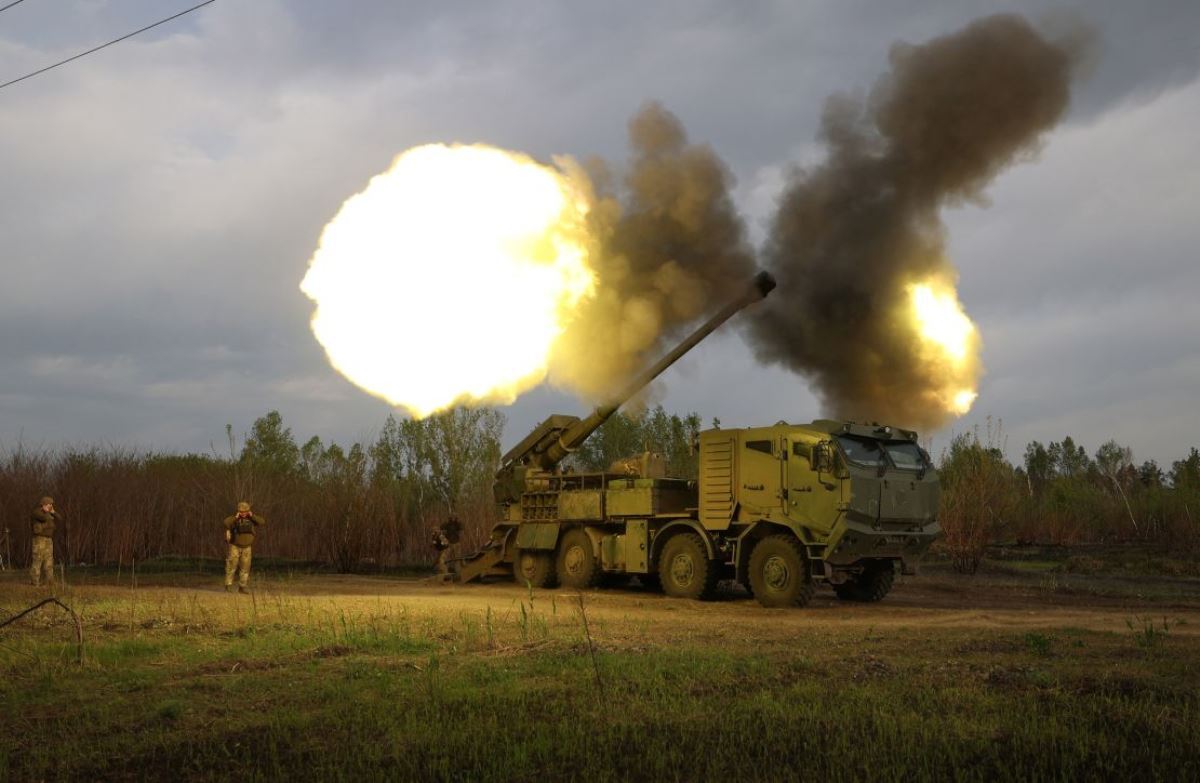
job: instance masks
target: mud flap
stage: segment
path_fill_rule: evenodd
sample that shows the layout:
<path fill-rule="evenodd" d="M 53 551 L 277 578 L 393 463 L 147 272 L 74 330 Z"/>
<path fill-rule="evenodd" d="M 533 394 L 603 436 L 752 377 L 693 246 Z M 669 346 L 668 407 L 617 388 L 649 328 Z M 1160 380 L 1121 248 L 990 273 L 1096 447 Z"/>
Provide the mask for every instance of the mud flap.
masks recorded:
<path fill-rule="evenodd" d="M 557 523 L 524 523 L 517 529 L 516 548 L 524 550 L 551 550 L 555 549 L 561 525 Z"/>

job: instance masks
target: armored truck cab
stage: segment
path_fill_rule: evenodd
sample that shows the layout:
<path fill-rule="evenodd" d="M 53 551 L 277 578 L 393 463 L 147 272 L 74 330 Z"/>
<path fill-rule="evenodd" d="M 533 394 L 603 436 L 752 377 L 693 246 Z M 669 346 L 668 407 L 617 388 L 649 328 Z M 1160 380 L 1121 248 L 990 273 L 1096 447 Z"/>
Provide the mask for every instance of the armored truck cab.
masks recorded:
<path fill-rule="evenodd" d="M 806 582 L 829 582 L 843 599 L 878 600 L 889 592 L 896 567 L 911 574 L 940 531 L 937 521 L 939 482 L 928 455 L 918 446 L 914 432 L 884 426 L 820 420 L 803 425 L 780 423 L 768 427 L 706 431 L 699 436 L 698 521 L 707 534 L 731 539 L 734 552 L 725 572 L 747 586 L 763 603 L 774 605 L 807 602 Z M 755 558 L 760 543 L 770 541 Z"/>
<path fill-rule="evenodd" d="M 660 457 L 651 453 L 621 461 L 602 472 L 579 473 L 563 469 L 562 461 L 627 400 L 730 316 L 768 295 L 775 282 L 762 272 L 743 293 L 632 382 L 616 399 L 585 417 L 551 415 L 504 456 L 493 487 L 500 520 L 483 549 L 456 563 L 456 577 L 463 582 L 487 575 L 510 573 L 519 583 L 546 588 L 560 583 L 575 588 L 594 586 L 605 576 L 634 575 L 676 597 L 707 598 L 721 579 L 736 579 L 767 606 L 804 605 L 818 582 L 829 583 L 842 599 L 880 600 L 891 588 L 897 567 L 910 574 L 937 534 L 938 481 L 928 457 L 917 444 L 915 433 L 882 425 L 820 420 L 800 426 L 783 422 L 764 427 L 707 430 L 697 437 L 698 475 L 667 477 Z"/>

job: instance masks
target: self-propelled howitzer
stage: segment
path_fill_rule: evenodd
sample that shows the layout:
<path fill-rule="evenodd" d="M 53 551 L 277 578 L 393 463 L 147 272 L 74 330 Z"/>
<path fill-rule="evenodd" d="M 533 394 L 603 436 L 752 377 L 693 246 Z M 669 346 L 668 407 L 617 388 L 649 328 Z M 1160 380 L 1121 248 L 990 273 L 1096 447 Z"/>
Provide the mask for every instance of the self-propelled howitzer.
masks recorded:
<path fill-rule="evenodd" d="M 911 573 L 938 534 L 938 477 L 915 432 L 880 424 L 822 420 L 700 432 L 695 441 L 696 475 L 669 477 L 662 456 L 650 452 L 615 463 L 606 470 L 585 473 L 559 469 L 559 464 L 630 398 L 732 315 L 767 295 L 775 284 L 766 273 L 658 362 L 630 382 L 623 392 L 585 417 L 551 415 L 504 456 L 493 487 L 500 517 L 485 548 L 457 563 L 456 577 L 463 582 L 485 575 L 512 575 L 519 584 L 542 589 L 560 584 L 577 589 L 596 585 L 602 576 L 636 576 L 644 586 L 660 586 L 669 596 L 709 598 L 720 580 L 735 580 L 766 606 L 805 605 L 822 582 L 845 600 L 876 601 L 889 593 L 896 572 Z"/>

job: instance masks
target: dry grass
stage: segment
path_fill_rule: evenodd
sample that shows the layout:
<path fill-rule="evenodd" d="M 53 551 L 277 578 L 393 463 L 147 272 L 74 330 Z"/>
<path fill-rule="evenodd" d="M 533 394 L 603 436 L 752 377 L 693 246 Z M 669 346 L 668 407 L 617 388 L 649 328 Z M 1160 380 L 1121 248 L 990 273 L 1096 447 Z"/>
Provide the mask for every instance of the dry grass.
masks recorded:
<path fill-rule="evenodd" d="M 1135 775 L 1185 779 L 1200 770 L 1200 676 L 1188 662 L 1200 657 L 1200 597 L 1191 592 L 1171 602 L 1062 592 L 1044 587 L 1038 575 L 968 579 L 946 572 L 903 582 L 881 605 L 845 604 L 823 593 L 805 610 L 766 610 L 741 593 L 710 603 L 679 601 L 639 591 L 590 591 L 582 604 L 572 591 L 531 591 L 504 583 L 458 587 L 395 579 L 262 572 L 253 597 L 224 594 L 213 574 L 158 573 L 131 580 L 74 580 L 61 597 L 85 618 L 85 665 L 73 663 L 73 639 L 63 617 L 42 613 L 0 637 L 0 770 L 13 778 L 226 779 L 234 762 L 241 774 L 264 779 L 718 779 L 763 780 L 818 774 L 827 779 L 928 779 L 955 775 L 978 780 Z M 0 575 L 0 609 L 10 613 L 35 597 L 12 573 Z"/>

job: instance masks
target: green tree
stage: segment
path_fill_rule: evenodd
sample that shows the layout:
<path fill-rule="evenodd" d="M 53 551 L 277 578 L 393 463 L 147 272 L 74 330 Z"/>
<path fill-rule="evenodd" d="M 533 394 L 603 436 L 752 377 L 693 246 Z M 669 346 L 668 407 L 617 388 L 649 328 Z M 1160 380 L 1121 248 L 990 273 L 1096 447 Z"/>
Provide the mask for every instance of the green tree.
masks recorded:
<path fill-rule="evenodd" d="M 1048 455 L 1056 475 L 1071 478 L 1084 476 L 1092 465 L 1085 448 L 1076 444 L 1070 436 L 1066 436 L 1061 443 L 1051 442 L 1047 448 Z"/>
<path fill-rule="evenodd" d="M 1144 487 L 1161 487 L 1165 482 L 1165 474 L 1154 459 L 1144 461 L 1138 469 L 1138 479 Z"/>
<path fill-rule="evenodd" d="M 1024 472 L 1027 478 L 1030 493 L 1034 496 L 1040 498 L 1043 494 L 1048 483 L 1053 479 L 1055 472 L 1054 461 L 1044 445 L 1037 441 L 1032 441 L 1027 445 L 1024 456 Z"/>
<path fill-rule="evenodd" d="M 651 446 L 647 443 L 644 424 L 645 412 L 630 412 L 622 410 L 611 416 L 593 433 L 584 442 L 573 456 L 571 462 L 573 467 L 586 471 L 604 471 L 616 460 L 648 450 Z"/>
<path fill-rule="evenodd" d="M 1185 459 L 1173 462 L 1170 477 L 1172 486 L 1176 489 L 1200 489 L 1200 452 L 1193 446 Z"/>
<path fill-rule="evenodd" d="M 660 405 L 653 408 L 636 411 L 621 411 L 609 418 L 580 448 L 573 457 L 571 466 L 584 471 L 603 471 L 618 460 L 648 451 L 659 453 L 664 457 L 670 475 L 682 477 L 694 476 L 696 472 L 696 457 L 693 444 L 700 431 L 702 418 L 695 412 L 684 415 L 670 414 Z"/>
<path fill-rule="evenodd" d="M 436 495 L 450 509 L 454 509 L 468 500 L 469 490 L 490 486 L 501 457 L 500 442 L 505 419 L 502 414 L 492 408 L 473 408 L 460 406 L 435 414 L 424 420 L 424 438 L 421 445 L 424 462 L 428 467 L 429 482 Z"/>
<path fill-rule="evenodd" d="M 272 410 L 254 422 L 250 433 L 246 438 L 240 457 L 242 463 L 253 467 L 256 471 L 260 470 L 278 474 L 294 473 L 300 469 L 301 452 L 294 439 L 290 429 L 283 426 L 282 418 L 278 411 Z"/>
<path fill-rule="evenodd" d="M 1108 481 L 1123 503 L 1135 532 L 1140 534 L 1140 528 L 1134 515 L 1124 484 L 1131 483 L 1135 474 L 1132 464 L 1132 449 L 1119 445 L 1115 440 L 1109 440 L 1100 446 L 1095 457 L 1095 466 Z"/>

